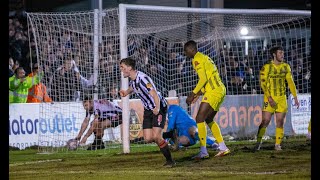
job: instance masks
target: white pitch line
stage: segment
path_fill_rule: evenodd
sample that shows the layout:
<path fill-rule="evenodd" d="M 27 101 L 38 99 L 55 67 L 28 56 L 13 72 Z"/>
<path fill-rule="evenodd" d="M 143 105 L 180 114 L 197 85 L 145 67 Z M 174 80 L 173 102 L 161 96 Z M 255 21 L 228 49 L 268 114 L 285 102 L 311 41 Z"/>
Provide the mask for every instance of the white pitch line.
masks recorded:
<path fill-rule="evenodd" d="M 40 163 L 53 162 L 60 162 L 63 160 L 61 159 L 54 159 L 52 160 L 45 160 L 35 161 L 25 162 L 21 163 L 9 164 L 9 166 L 17 166 L 21 165 L 36 164 Z"/>

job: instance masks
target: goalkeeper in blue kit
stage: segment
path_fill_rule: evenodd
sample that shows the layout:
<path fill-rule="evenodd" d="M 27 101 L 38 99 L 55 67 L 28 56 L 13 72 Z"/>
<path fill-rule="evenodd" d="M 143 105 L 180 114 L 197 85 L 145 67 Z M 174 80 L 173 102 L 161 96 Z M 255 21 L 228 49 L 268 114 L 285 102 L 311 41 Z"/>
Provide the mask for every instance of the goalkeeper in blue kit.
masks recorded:
<path fill-rule="evenodd" d="M 166 139 L 170 139 L 169 143 L 170 142 L 174 144 L 173 150 L 177 150 L 180 146 L 187 147 L 196 144 L 198 140 L 199 142 L 199 138 L 197 130 L 197 126 L 195 121 L 184 109 L 177 105 L 170 105 L 168 109 L 168 124 L 167 131 L 163 133 L 163 138 Z M 216 143 L 211 139 L 207 137 L 207 146 L 208 146 L 215 150 L 219 150 L 219 145 Z"/>

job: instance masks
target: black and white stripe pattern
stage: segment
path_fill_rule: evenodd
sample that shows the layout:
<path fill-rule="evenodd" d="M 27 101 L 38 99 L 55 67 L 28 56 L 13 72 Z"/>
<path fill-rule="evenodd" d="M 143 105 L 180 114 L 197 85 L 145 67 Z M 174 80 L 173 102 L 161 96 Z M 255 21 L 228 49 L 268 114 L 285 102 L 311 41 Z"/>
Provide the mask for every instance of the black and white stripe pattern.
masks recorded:
<path fill-rule="evenodd" d="M 165 98 L 161 95 L 161 93 L 157 91 L 156 87 L 153 82 L 151 78 L 142 72 L 141 71 L 137 71 L 137 75 L 135 80 L 130 80 L 130 82 L 129 84 L 137 95 L 141 100 L 143 104 L 145 109 L 150 110 L 154 109 L 155 108 L 155 104 L 154 100 L 150 94 L 149 92 L 151 89 L 155 89 L 160 99 L 160 103 L 162 107 L 163 107 L 167 106 L 167 102 Z"/>
<path fill-rule="evenodd" d="M 112 119 L 112 118 L 117 116 L 121 114 L 122 114 L 122 110 L 120 106 L 119 107 L 116 103 L 106 100 L 107 99 L 103 99 L 99 100 L 94 100 L 94 106 L 92 110 L 93 111 L 87 111 L 86 113 L 86 117 L 90 118 L 91 115 L 94 114 L 99 116 L 99 119 Z"/>

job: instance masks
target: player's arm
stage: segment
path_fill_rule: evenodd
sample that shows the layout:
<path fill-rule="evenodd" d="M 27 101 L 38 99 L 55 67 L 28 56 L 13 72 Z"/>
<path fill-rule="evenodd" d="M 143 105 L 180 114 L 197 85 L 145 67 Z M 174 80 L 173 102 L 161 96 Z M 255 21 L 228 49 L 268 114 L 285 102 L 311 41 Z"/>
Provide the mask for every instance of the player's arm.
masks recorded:
<path fill-rule="evenodd" d="M 261 88 L 263 91 L 265 95 L 265 96 L 269 97 L 267 98 L 271 97 L 271 95 L 270 91 L 268 87 L 268 76 L 269 68 L 270 68 L 269 64 L 266 64 L 261 68 L 260 73 L 260 84 Z"/>
<path fill-rule="evenodd" d="M 132 93 L 133 91 L 132 87 L 131 86 L 126 90 L 120 90 L 119 92 L 121 97 L 124 97 Z"/>
<path fill-rule="evenodd" d="M 197 97 L 198 92 L 202 89 L 207 82 L 208 79 L 207 79 L 204 66 L 201 58 L 197 58 L 192 61 L 192 63 L 193 67 L 197 73 L 199 78 L 199 80 L 196 86 L 193 91 L 189 94 L 186 100 L 186 102 L 189 106 L 192 102 L 193 103 L 197 100 L 193 100 L 196 98 L 197 99 L 198 95 Z"/>
<path fill-rule="evenodd" d="M 156 116 L 159 112 L 160 110 L 160 99 L 157 93 L 153 87 L 149 92 L 152 97 L 154 100 L 156 106 L 153 110 L 153 112 Z"/>
<path fill-rule="evenodd" d="M 82 135 L 83 135 L 84 132 L 87 128 L 89 123 L 90 117 L 91 116 L 87 116 L 83 121 L 81 125 L 81 128 L 76 138 L 74 139 L 79 140 L 80 140 Z"/>
<path fill-rule="evenodd" d="M 194 88 L 193 92 L 195 95 L 198 94 L 198 93 L 204 86 L 207 82 L 208 81 L 205 70 L 204 65 L 204 64 L 200 58 L 193 60 L 193 66 L 197 73 L 198 74 L 199 80 L 195 88 Z"/>
<path fill-rule="evenodd" d="M 175 124 L 176 120 L 176 113 L 173 112 L 173 110 L 169 110 L 171 111 L 168 111 L 168 121 L 167 132 L 174 130 L 176 128 L 175 126 L 176 122 Z"/>
<path fill-rule="evenodd" d="M 293 96 L 295 101 L 295 106 L 296 104 L 297 108 L 299 107 L 299 103 L 297 97 L 297 92 L 295 84 L 292 76 L 291 69 L 289 65 L 287 65 L 287 69 L 288 69 L 286 76 L 286 80 L 288 84 L 290 91 Z"/>
<path fill-rule="evenodd" d="M 92 125 L 91 125 L 89 129 L 87 130 L 86 134 L 85 134 L 80 142 L 80 144 L 84 144 L 87 140 L 87 139 L 93 132 L 95 127 Z M 95 115 L 95 117 L 92 124 L 95 124 L 93 123 L 96 121 L 98 121 L 99 115 Z"/>
<path fill-rule="evenodd" d="M 195 95 L 193 100 L 192 103 L 195 103 L 199 98 L 199 97 L 205 93 L 205 88 L 203 88 L 205 87 L 201 88 L 201 90 Z"/>

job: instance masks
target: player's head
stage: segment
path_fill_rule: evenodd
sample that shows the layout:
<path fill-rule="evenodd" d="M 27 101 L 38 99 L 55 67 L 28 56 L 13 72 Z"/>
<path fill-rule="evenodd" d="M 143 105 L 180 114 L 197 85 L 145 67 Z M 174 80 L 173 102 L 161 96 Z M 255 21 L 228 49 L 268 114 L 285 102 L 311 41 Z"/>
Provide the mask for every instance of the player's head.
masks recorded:
<path fill-rule="evenodd" d="M 197 43 L 195 41 L 191 40 L 189 41 L 184 44 L 184 51 L 186 56 L 190 58 L 193 58 L 194 56 L 197 52 Z"/>
<path fill-rule="evenodd" d="M 190 139 L 186 136 L 182 136 L 184 135 L 180 136 L 179 135 L 178 140 L 179 144 L 186 147 L 190 145 Z"/>
<path fill-rule="evenodd" d="M 128 58 L 121 59 L 120 64 L 120 69 L 122 73 L 123 71 L 123 75 L 125 78 L 130 76 L 130 73 L 136 70 L 136 61 L 131 58 L 128 57 Z"/>
<path fill-rule="evenodd" d="M 271 48 L 270 49 L 270 53 L 273 59 L 279 62 L 282 62 L 284 58 L 284 50 L 282 46 L 275 46 Z"/>
<path fill-rule="evenodd" d="M 86 96 L 85 98 L 84 96 L 83 102 L 83 106 L 86 111 L 92 111 L 93 109 L 93 101 L 91 96 Z"/>

